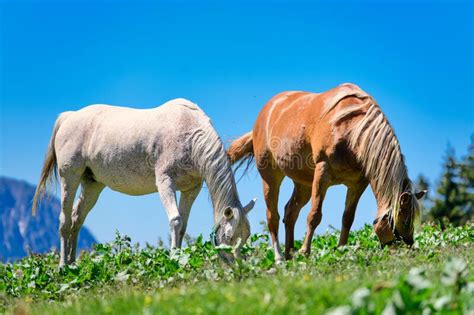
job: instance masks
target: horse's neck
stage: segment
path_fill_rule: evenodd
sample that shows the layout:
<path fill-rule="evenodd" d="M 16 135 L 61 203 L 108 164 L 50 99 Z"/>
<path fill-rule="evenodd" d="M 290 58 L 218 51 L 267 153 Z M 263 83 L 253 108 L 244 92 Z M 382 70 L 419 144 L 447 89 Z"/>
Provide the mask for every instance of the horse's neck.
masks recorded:
<path fill-rule="evenodd" d="M 375 182 L 375 180 L 370 180 L 370 184 L 375 198 L 376 199 L 377 209 L 376 217 L 378 217 L 382 215 L 389 209 L 391 201 L 390 199 L 382 195 L 378 189 L 377 188 Z"/>
<path fill-rule="evenodd" d="M 376 200 L 377 206 L 377 216 L 383 215 L 387 211 L 391 209 L 396 205 L 392 204 L 397 201 L 399 196 L 403 190 L 402 188 L 393 187 L 393 195 L 388 196 L 380 191 L 380 187 L 377 187 L 377 176 L 373 176 L 373 178 L 369 178 L 369 181 Z M 404 180 L 405 182 L 410 183 L 410 181 L 407 176 Z"/>
<path fill-rule="evenodd" d="M 203 116 L 203 120 L 201 126 L 192 132 L 190 140 L 192 144 L 191 156 L 199 170 L 201 176 L 207 184 L 213 205 L 214 211 L 214 219 L 219 220 L 226 206 L 235 207 L 240 205 L 235 182 L 229 159 L 227 155 L 223 144 L 210 123 L 208 118 Z"/>
<path fill-rule="evenodd" d="M 221 169 L 215 168 L 210 168 L 203 177 L 209 190 L 214 210 L 214 219 L 217 220 L 220 218 L 221 214 L 226 207 L 236 207 L 240 205 L 240 203 L 233 174 L 229 164 L 224 162 Z"/>

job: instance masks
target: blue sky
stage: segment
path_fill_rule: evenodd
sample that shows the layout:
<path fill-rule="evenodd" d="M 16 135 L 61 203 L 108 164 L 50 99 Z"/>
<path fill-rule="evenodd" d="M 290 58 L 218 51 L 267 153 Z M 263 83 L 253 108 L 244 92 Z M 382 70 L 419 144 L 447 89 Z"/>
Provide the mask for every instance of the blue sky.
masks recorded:
<path fill-rule="evenodd" d="M 422 172 L 433 182 L 439 177 L 443 153 L 449 141 L 460 155 L 465 152 L 474 129 L 473 74 L 473 2 L 375 2 L 308 2 L 289 1 L 263 2 L 143 2 L 138 1 L 102 2 L 85 1 L 65 2 L 16 2 L 0 0 L 0 15 L 0 174 L 25 180 L 32 183 L 37 182 L 54 121 L 60 112 L 99 103 L 145 108 L 157 106 L 172 98 L 183 97 L 197 102 L 211 118 L 218 132 L 224 140 L 232 139 L 250 130 L 259 111 L 270 97 L 283 90 L 323 91 L 344 82 L 356 83 L 375 97 L 397 132 L 412 179 Z M 112 239 L 116 229 L 131 236 L 134 241 L 155 243 L 158 237 L 168 240 L 167 217 L 157 194 L 132 198 L 106 189 L 85 223 L 101 242 Z M 253 232 L 261 229 L 259 222 L 266 218 L 260 179 L 255 170 L 237 184 L 243 203 L 254 197 L 259 199 L 250 216 Z M 188 231 L 193 237 L 201 233 L 208 237 L 212 225 L 212 212 L 207 190 L 203 189 L 192 209 Z M 323 232 L 331 225 L 339 229 L 344 203 L 345 187 L 334 187 L 328 192 L 323 209 L 323 220 L 317 231 Z M 375 214 L 375 204 L 372 192 L 368 188 L 359 205 L 354 228 L 372 221 Z M 290 183 L 285 180 L 280 197 L 280 214 L 292 190 Z M 297 224 L 297 236 L 302 237 L 305 230 L 307 206 Z"/>

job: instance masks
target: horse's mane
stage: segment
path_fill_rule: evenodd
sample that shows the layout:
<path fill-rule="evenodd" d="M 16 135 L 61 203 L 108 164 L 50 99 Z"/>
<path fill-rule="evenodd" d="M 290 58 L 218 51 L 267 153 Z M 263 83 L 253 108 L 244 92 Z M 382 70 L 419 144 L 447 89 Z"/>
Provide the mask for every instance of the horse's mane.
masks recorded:
<path fill-rule="evenodd" d="M 370 96 L 356 85 L 351 83 L 344 83 L 335 88 L 328 92 L 329 96 L 326 98 L 321 116 L 322 117 L 326 116 L 331 110 L 338 105 L 341 100 L 348 97 L 357 97 L 361 99 L 369 97 Z"/>
<path fill-rule="evenodd" d="M 354 116 L 362 115 L 364 116 L 351 126 L 349 144 L 363 167 L 366 177 L 372 179 L 373 188 L 378 197 L 387 202 L 389 219 L 397 223 L 399 211 L 399 197 L 405 191 L 412 191 L 412 184 L 408 177 L 408 173 L 398 140 L 391 125 L 374 99 L 355 85 L 344 84 L 342 90 L 336 94 L 336 98 L 326 104 L 324 116 L 344 98 L 351 96 L 359 98 L 362 102 L 340 108 L 331 119 L 331 122 L 336 123 Z M 413 216 L 410 224 L 412 229 L 420 216 L 419 204 L 412 193 Z"/>
<path fill-rule="evenodd" d="M 225 150 L 224 145 L 206 115 L 207 121 L 192 133 L 191 139 L 192 147 L 191 158 L 198 167 L 208 187 L 213 202 L 214 212 L 214 216 L 216 220 L 220 218 L 225 207 L 230 206 L 232 207 L 237 206 L 241 208 L 235 181 L 230 162 Z"/>

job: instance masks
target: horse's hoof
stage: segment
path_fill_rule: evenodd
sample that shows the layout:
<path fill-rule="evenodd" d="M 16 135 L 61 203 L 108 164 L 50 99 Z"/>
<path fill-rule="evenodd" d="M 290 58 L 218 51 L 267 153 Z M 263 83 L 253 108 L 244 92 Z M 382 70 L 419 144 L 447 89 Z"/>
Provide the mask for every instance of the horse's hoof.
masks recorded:
<path fill-rule="evenodd" d="M 291 260 L 295 258 L 295 257 L 299 255 L 299 252 L 293 248 L 292 248 L 288 251 L 290 252 L 285 252 L 285 260 Z"/>
<path fill-rule="evenodd" d="M 275 263 L 278 265 L 280 265 L 284 263 L 284 260 L 282 256 L 281 255 L 277 255 L 275 258 Z"/>
<path fill-rule="evenodd" d="M 299 254 L 304 256 L 307 257 L 310 255 L 310 251 L 308 250 L 303 250 L 303 249 L 299 251 Z"/>

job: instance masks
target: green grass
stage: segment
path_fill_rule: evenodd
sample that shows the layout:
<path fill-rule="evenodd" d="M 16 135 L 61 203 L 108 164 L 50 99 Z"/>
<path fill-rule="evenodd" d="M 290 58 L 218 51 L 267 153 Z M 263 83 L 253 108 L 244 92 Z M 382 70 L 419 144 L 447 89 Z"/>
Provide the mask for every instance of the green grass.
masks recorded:
<path fill-rule="evenodd" d="M 244 247 L 245 259 L 229 267 L 220 261 L 216 249 L 200 237 L 179 252 L 171 254 L 166 249 L 153 247 L 140 248 L 132 244 L 127 237 L 118 235 L 113 243 L 98 246 L 91 253 L 83 253 L 76 265 L 62 270 L 57 269 L 58 256 L 54 253 L 38 256 L 31 256 L 13 264 L 0 265 L 0 311 L 33 314 L 208 314 L 282 314 L 286 313 L 315 314 L 330 312 L 341 314 L 385 314 L 420 313 L 464 314 L 474 313 L 474 265 L 474 224 L 442 231 L 426 224 L 417 234 L 415 247 L 411 249 L 404 247 L 382 249 L 369 226 L 351 233 L 349 246 L 336 248 L 338 232 L 316 237 L 312 244 L 312 254 L 308 258 L 299 256 L 280 265 L 275 265 L 272 251 L 268 244 L 268 235 L 254 234 Z"/>

